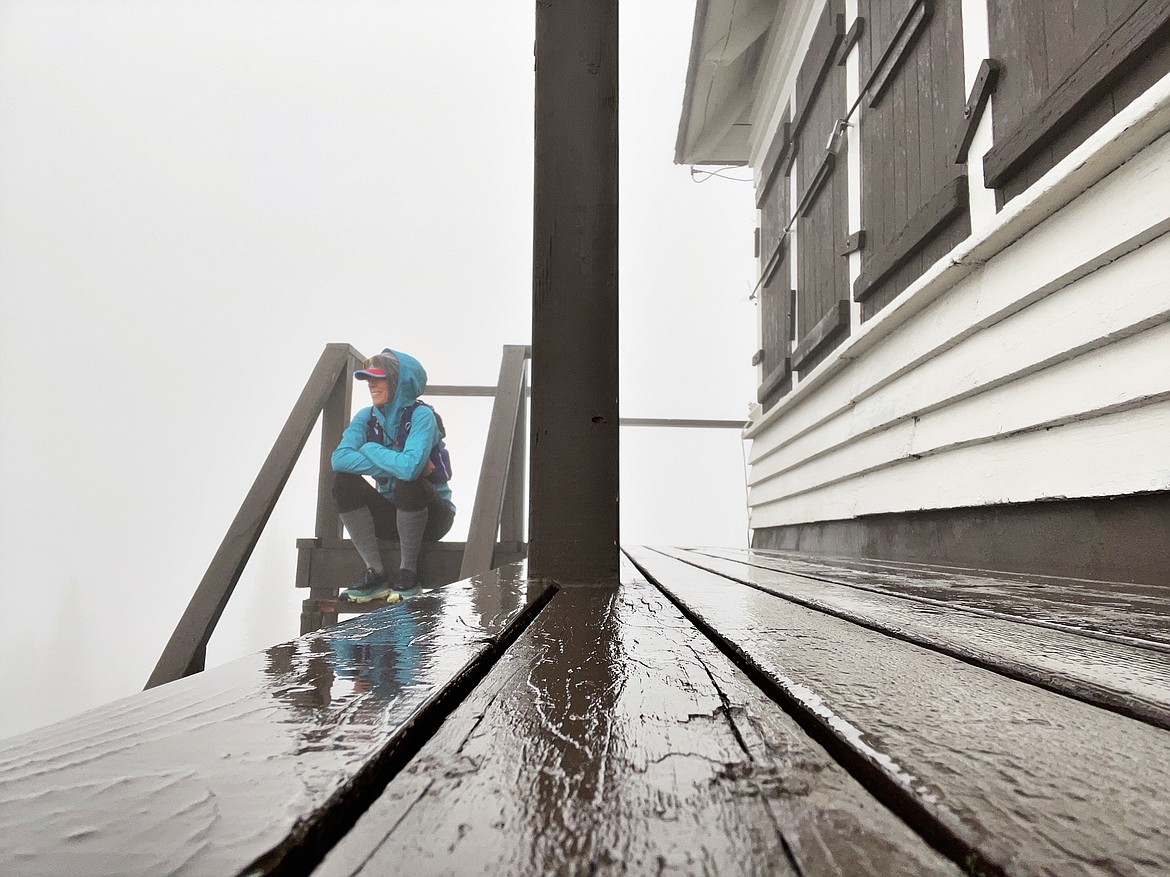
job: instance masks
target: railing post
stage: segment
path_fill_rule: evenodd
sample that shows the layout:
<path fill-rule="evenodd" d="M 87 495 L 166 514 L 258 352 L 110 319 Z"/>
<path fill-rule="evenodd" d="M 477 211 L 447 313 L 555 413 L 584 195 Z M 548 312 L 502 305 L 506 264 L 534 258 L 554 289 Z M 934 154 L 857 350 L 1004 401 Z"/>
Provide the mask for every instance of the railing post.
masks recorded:
<path fill-rule="evenodd" d="M 530 453 L 529 574 L 567 584 L 618 583 L 618 126 L 618 0 L 542 0 L 536 4 L 536 44 L 533 306 L 532 310 L 533 386 Z"/>
<path fill-rule="evenodd" d="M 528 351 L 525 346 L 505 345 L 490 423 L 460 575 L 463 579 L 490 570 L 504 503 L 506 475 L 513 455 L 513 436 L 523 394 L 525 367 Z"/>

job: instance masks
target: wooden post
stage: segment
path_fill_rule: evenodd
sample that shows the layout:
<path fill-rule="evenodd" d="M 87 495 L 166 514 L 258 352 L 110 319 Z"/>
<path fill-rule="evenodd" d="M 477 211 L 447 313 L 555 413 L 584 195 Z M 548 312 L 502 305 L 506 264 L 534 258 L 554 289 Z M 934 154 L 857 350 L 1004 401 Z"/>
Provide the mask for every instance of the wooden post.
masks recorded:
<path fill-rule="evenodd" d="M 618 0 L 538 0 L 536 7 L 535 168 L 534 184 L 533 385 L 530 455 L 529 572 L 533 577 L 554 579 L 563 584 L 618 584 L 618 118 Z"/>

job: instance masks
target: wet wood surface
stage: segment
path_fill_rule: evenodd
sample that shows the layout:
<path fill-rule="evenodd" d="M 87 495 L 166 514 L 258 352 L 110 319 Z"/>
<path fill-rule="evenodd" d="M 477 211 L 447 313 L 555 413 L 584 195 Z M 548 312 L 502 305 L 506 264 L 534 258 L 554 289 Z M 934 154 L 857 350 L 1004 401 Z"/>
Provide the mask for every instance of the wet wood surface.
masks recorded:
<path fill-rule="evenodd" d="M 780 551 L 754 550 L 746 553 L 715 550 L 700 552 L 731 558 L 750 557 L 750 562 L 798 575 L 941 603 L 975 613 L 1012 618 L 1042 626 L 1154 649 L 1170 649 L 1170 590 L 1163 586 L 958 569 L 919 564 L 861 560 L 813 558 Z"/>
<path fill-rule="evenodd" d="M 937 843 L 977 872 L 1022 875 L 1170 874 L 1170 732 L 905 641 L 648 550 L 638 550 L 631 555 L 704 631 L 726 645 L 814 735 Z"/>
<path fill-rule="evenodd" d="M 1020 620 L 1020 615 L 991 611 L 975 613 L 947 602 L 936 587 L 931 598 L 886 592 L 861 570 L 844 570 L 844 576 L 832 567 L 802 561 L 803 575 L 785 571 L 786 561 L 754 552 L 726 550 L 705 552 L 667 551 L 671 556 L 807 606 L 1026 681 L 1084 700 L 1170 730 L 1170 651 L 1151 641 L 1146 647 L 1084 635 L 1082 630 L 1061 626 L 1040 626 Z M 962 589 L 969 601 L 995 605 L 1017 590 L 1021 585 L 985 577 L 987 599 L 978 600 L 976 586 L 969 580 Z M 906 579 L 912 592 L 927 590 L 928 570 L 918 569 Z M 833 582 L 835 575 L 848 580 L 847 584 Z M 1041 594 L 1047 589 L 1044 584 L 1034 583 Z"/>
<path fill-rule="evenodd" d="M 929 847 L 843 770 L 662 596 L 625 566 L 621 589 L 571 588 L 561 590 L 462 705 L 449 718 L 315 872 L 318 877 L 406 872 L 413 874 L 720 874 L 841 875 L 960 874 L 958 868 Z"/>
<path fill-rule="evenodd" d="M 329 842 L 330 821 L 360 796 L 401 746 L 412 746 L 448 693 L 470 682 L 528 614 L 536 610 L 550 589 L 528 582 L 520 565 L 427 593 L 411 600 L 82 714 L 73 719 L 0 742 L 0 875 L 125 875 L 265 873 L 304 858 L 306 847 Z"/>

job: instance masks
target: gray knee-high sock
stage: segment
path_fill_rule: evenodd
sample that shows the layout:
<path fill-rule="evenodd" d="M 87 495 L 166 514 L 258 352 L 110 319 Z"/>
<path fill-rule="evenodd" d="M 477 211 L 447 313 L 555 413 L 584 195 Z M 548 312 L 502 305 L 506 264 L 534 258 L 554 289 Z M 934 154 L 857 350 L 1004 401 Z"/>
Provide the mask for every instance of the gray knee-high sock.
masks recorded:
<path fill-rule="evenodd" d="M 418 559 L 428 518 L 428 510 L 424 505 L 422 509 L 414 511 L 397 510 L 396 520 L 400 543 L 401 556 L 400 567 L 406 569 L 417 572 Z"/>
<path fill-rule="evenodd" d="M 353 510 L 341 512 L 340 517 L 344 526 L 349 533 L 352 541 L 367 567 L 380 573 L 385 570 L 379 554 L 373 516 L 368 508 L 360 507 Z"/>

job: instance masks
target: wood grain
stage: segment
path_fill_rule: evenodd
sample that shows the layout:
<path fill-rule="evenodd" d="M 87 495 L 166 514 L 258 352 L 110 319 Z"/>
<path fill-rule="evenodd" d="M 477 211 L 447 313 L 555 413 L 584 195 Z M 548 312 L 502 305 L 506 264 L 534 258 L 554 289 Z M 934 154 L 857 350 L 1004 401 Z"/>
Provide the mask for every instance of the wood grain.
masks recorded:
<path fill-rule="evenodd" d="M 853 298 L 857 301 L 863 301 L 876 290 L 876 286 L 913 255 L 915 251 L 959 214 L 967 206 L 967 179 L 965 175 L 960 175 L 947 182 L 908 221 L 893 240 L 880 250 L 876 250 L 869 260 L 863 264 L 861 275 L 854 285 Z"/>
<path fill-rule="evenodd" d="M 867 794 L 665 600 L 657 590 L 623 573 L 623 587 L 615 593 L 592 589 L 564 589 L 324 862 L 317 877 L 388 872 L 407 866 L 410 873 L 644 874 L 663 873 L 826 875 L 954 874 L 959 873 Z"/>
<path fill-rule="evenodd" d="M 0 742 L 0 873 L 25 877 L 56 875 L 263 874 L 303 858 L 336 827 L 333 816 L 376 786 L 382 768 L 432 718 L 444 692 L 475 676 L 524 615 L 539 606 L 548 588 L 527 582 L 520 564 L 470 582 L 458 583 L 388 608 L 82 714 L 64 722 Z"/>
<path fill-rule="evenodd" d="M 741 550 L 676 551 L 663 552 L 681 560 L 796 602 L 962 660 L 1114 711 L 1170 731 L 1170 639 L 1160 634 L 1170 627 L 1164 589 L 1055 579 L 1039 580 L 874 564 L 835 565 Z"/>
<path fill-rule="evenodd" d="M 1163 0 L 1140 0 L 1131 5 L 1105 28 L 1099 39 L 1067 75 L 1050 88 L 1012 131 L 998 134 L 995 145 L 984 158 L 984 171 L 987 187 L 1000 188 L 1022 164 L 1034 157 L 1059 134 L 1074 123 L 1078 112 L 1110 88 L 1138 63 L 1147 47 L 1164 38 L 1170 25 L 1170 9 Z M 1067 48 L 1062 45 L 1055 55 L 1067 54 Z"/>
<path fill-rule="evenodd" d="M 973 870 L 1018 875 L 1152 874 L 1170 870 L 1170 733 L 766 594 L 664 556 L 640 550 L 633 559 L 695 619 L 774 685 L 776 694 L 856 771 L 882 787 L 943 843 L 954 843 Z"/>

